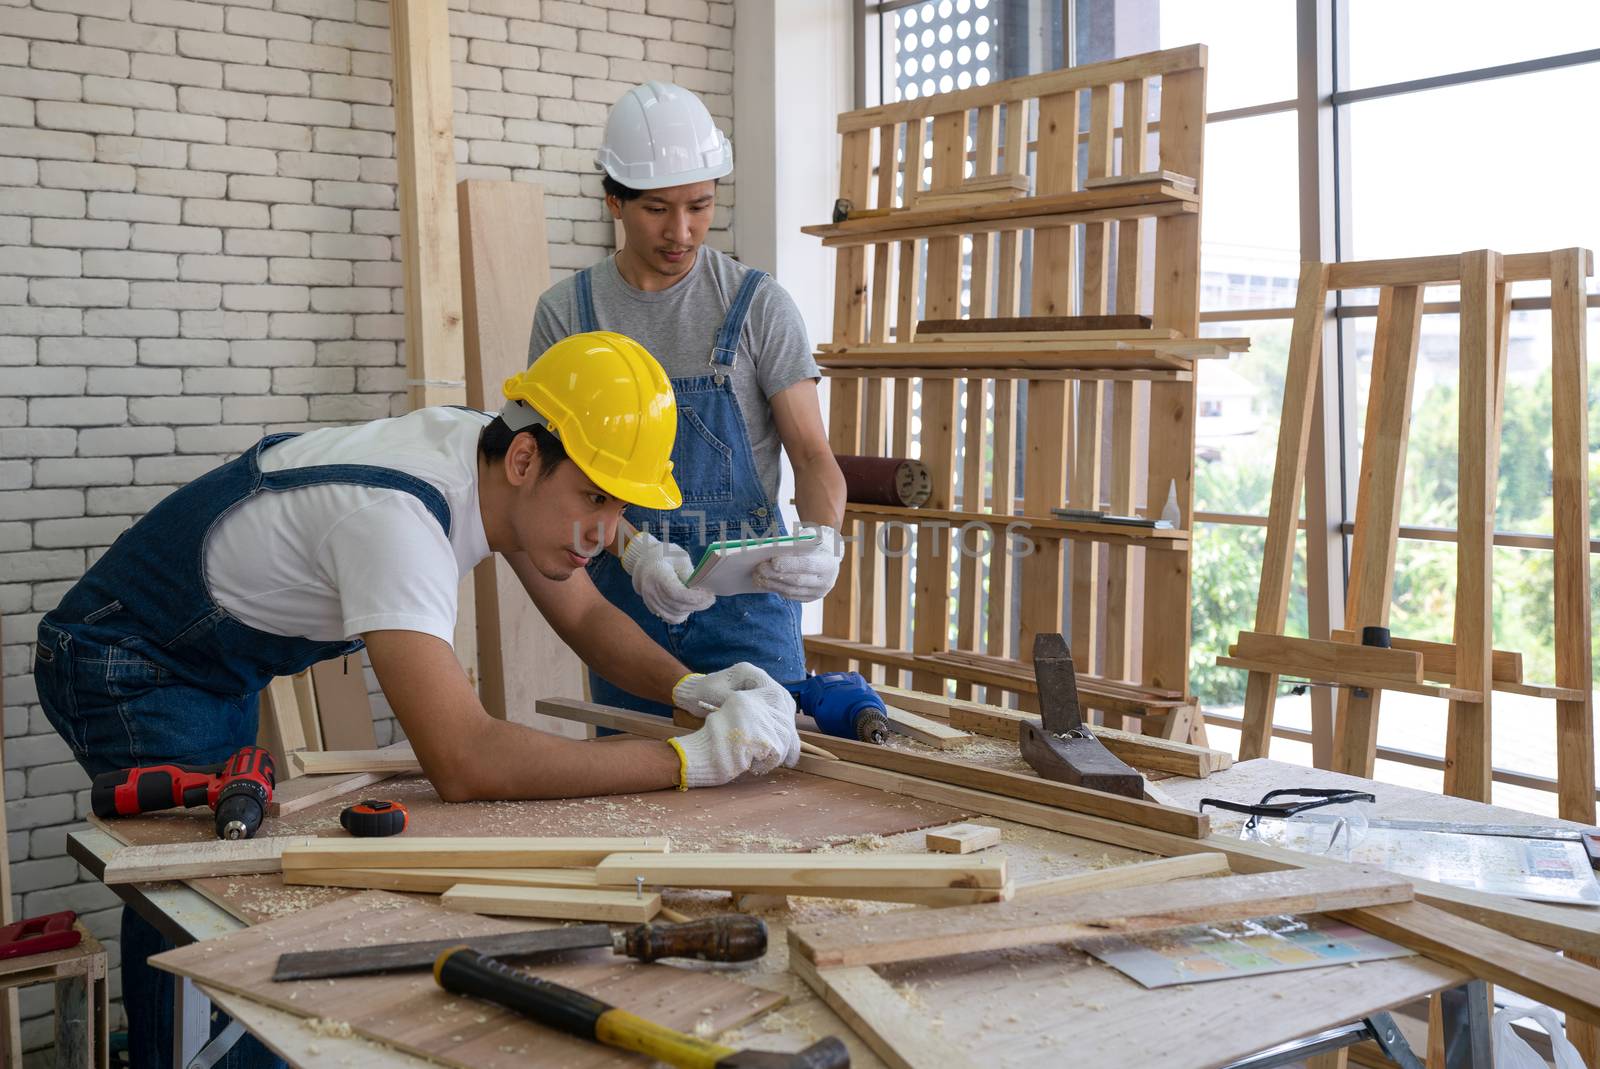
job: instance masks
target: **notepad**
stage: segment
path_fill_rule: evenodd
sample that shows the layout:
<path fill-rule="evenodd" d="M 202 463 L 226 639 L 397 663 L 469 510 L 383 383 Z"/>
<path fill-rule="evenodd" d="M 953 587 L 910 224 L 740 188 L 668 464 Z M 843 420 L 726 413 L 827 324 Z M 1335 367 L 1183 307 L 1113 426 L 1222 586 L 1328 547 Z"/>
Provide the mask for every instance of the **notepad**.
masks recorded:
<path fill-rule="evenodd" d="M 821 535 L 810 533 L 714 542 L 707 546 L 695 570 L 685 584 L 690 589 L 703 590 L 721 596 L 765 592 L 755 581 L 754 569 L 762 562 L 781 555 L 807 552 L 819 545 Z"/>

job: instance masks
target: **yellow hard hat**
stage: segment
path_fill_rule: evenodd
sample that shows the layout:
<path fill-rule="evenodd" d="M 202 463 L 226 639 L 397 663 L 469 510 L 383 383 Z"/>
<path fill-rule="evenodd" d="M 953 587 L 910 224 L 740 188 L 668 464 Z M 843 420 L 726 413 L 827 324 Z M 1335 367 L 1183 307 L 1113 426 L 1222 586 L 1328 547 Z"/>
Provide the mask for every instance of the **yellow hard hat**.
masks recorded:
<path fill-rule="evenodd" d="M 683 497 L 671 473 L 677 418 L 674 394 L 664 369 L 644 347 L 625 335 L 605 330 L 572 335 L 552 345 L 525 370 L 505 380 L 503 391 L 508 401 L 501 414 L 513 431 L 544 423 L 560 440 L 569 458 L 604 492 L 631 504 L 662 510 L 677 509 Z"/>

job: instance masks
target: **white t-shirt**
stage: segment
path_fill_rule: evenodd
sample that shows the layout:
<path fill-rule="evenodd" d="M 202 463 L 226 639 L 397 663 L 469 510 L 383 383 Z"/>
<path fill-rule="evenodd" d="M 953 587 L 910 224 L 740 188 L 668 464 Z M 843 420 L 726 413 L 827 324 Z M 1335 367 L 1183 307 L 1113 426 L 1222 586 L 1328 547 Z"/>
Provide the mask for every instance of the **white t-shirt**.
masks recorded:
<path fill-rule="evenodd" d="M 244 623 L 267 633 L 326 641 L 348 640 L 373 629 L 415 630 L 452 642 L 460 580 L 490 553 L 479 509 L 477 463 L 478 436 L 492 415 L 438 406 L 356 426 L 313 430 L 271 447 L 261 455 L 261 468 L 269 472 L 326 464 L 362 464 L 392 469 L 421 478 L 442 493 L 452 515 L 450 535 L 414 493 L 337 482 L 256 494 L 225 515 L 212 532 L 204 552 L 204 575 L 214 602 Z"/>

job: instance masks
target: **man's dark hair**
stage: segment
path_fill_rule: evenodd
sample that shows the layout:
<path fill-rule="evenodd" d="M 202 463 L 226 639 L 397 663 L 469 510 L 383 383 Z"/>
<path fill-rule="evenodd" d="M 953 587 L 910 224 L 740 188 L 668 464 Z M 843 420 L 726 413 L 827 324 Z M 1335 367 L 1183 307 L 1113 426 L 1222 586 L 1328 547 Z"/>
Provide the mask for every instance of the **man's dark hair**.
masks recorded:
<path fill-rule="evenodd" d="M 613 178 L 607 173 L 602 176 L 602 184 L 605 195 L 616 197 L 621 203 L 626 203 L 641 197 L 644 192 L 624 185 Z"/>
<path fill-rule="evenodd" d="M 487 462 L 493 463 L 503 459 L 517 434 L 528 433 L 533 435 L 539 457 L 541 468 L 539 480 L 543 480 L 563 461 L 569 458 L 560 440 L 545 427 L 538 425 L 519 431 L 512 431 L 501 416 L 496 416 L 480 433 L 479 452 Z"/>

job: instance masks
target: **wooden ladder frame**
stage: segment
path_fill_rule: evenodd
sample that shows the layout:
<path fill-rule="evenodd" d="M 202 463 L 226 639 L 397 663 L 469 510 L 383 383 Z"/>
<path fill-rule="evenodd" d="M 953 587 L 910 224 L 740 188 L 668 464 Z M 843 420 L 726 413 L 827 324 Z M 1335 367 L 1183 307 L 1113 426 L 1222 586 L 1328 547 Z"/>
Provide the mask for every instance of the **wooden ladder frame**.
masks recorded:
<path fill-rule="evenodd" d="M 1493 691 L 1534 694 L 1557 702 L 1559 804 L 1561 817 L 1592 823 L 1595 819 L 1589 553 L 1584 279 L 1593 271 L 1590 252 L 1578 248 L 1508 256 L 1483 249 L 1454 256 L 1302 266 L 1284 398 L 1255 626 L 1217 663 L 1249 670 L 1239 759 L 1267 755 L 1279 674 L 1340 685 L 1334 752 L 1334 770 L 1366 777 L 1373 775 L 1380 693 L 1395 689 L 1449 699 L 1444 788 L 1451 794 L 1489 802 L 1492 780 L 1489 728 Z M 1492 567 L 1493 531 L 1512 283 L 1544 280 L 1551 282 L 1552 334 L 1556 680 L 1552 687 L 1522 681 L 1520 656 L 1492 647 Z M 1395 638 L 1387 651 L 1358 645 L 1363 626 L 1387 626 L 1392 596 L 1409 419 L 1426 285 L 1460 283 L 1460 353 L 1457 584 L 1454 642 L 1447 645 Z M 1380 291 L 1352 544 L 1344 630 L 1326 639 L 1298 639 L 1283 635 L 1312 414 L 1318 386 L 1327 291 L 1372 288 Z"/>
<path fill-rule="evenodd" d="M 933 473 L 933 496 L 918 510 L 848 504 L 843 532 L 851 537 L 838 582 L 824 603 L 822 634 L 806 641 L 816 666 L 837 669 L 856 663 L 896 684 L 908 670 L 915 689 L 942 693 L 950 680 L 967 697 L 975 684 L 1035 701 L 1031 667 L 1016 661 L 1038 632 L 1070 632 L 1086 704 L 1112 715 L 1150 718 L 1161 732 L 1186 737 L 1197 720 L 1188 686 L 1189 530 L 1154 530 L 1063 520 L 1050 511 L 1065 504 L 1132 514 L 1140 504 L 1159 512 L 1173 483 L 1185 521 L 1193 515 L 1194 360 L 1224 352 L 1198 335 L 1200 182 L 1203 163 L 1205 48 L 1189 46 L 842 114 L 841 197 L 889 213 L 804 229 L 838 250 L 833 339 L 817 357 L 830 381 L 829 442 L 836 453 L 919 457 Z M 915 341 L 917 320 L 1017 316 L 1023 309 L 1023 257 L 1032 233 L 1029 311 L 1034 316 L 1146 312 L 1157 329 L 1117 339 L 1050 333 L 1017 344 Z M 1031 554 L 1000 552 L 1013 522 L 1026 522 Z M 1138 181 L 1152 166 L 1196 179 L 1195 192 L 1158 177 Z M 951 549 L 986 529 L 990 551 L 962 556 Z M 917 561 L 943 564 L 915 568 L 902 550 L 914 525 Z M 1149 122 L 1148 105 L 1159 79 L 1160 121 Z M 1015 190 L 992 200 L 967 193 L 978 188 Z M 1107 187 L 1084 182 L 1107 177 L 1126 179 Z M 1016 187 L 1031 174 L 1032 196 Z"/>

